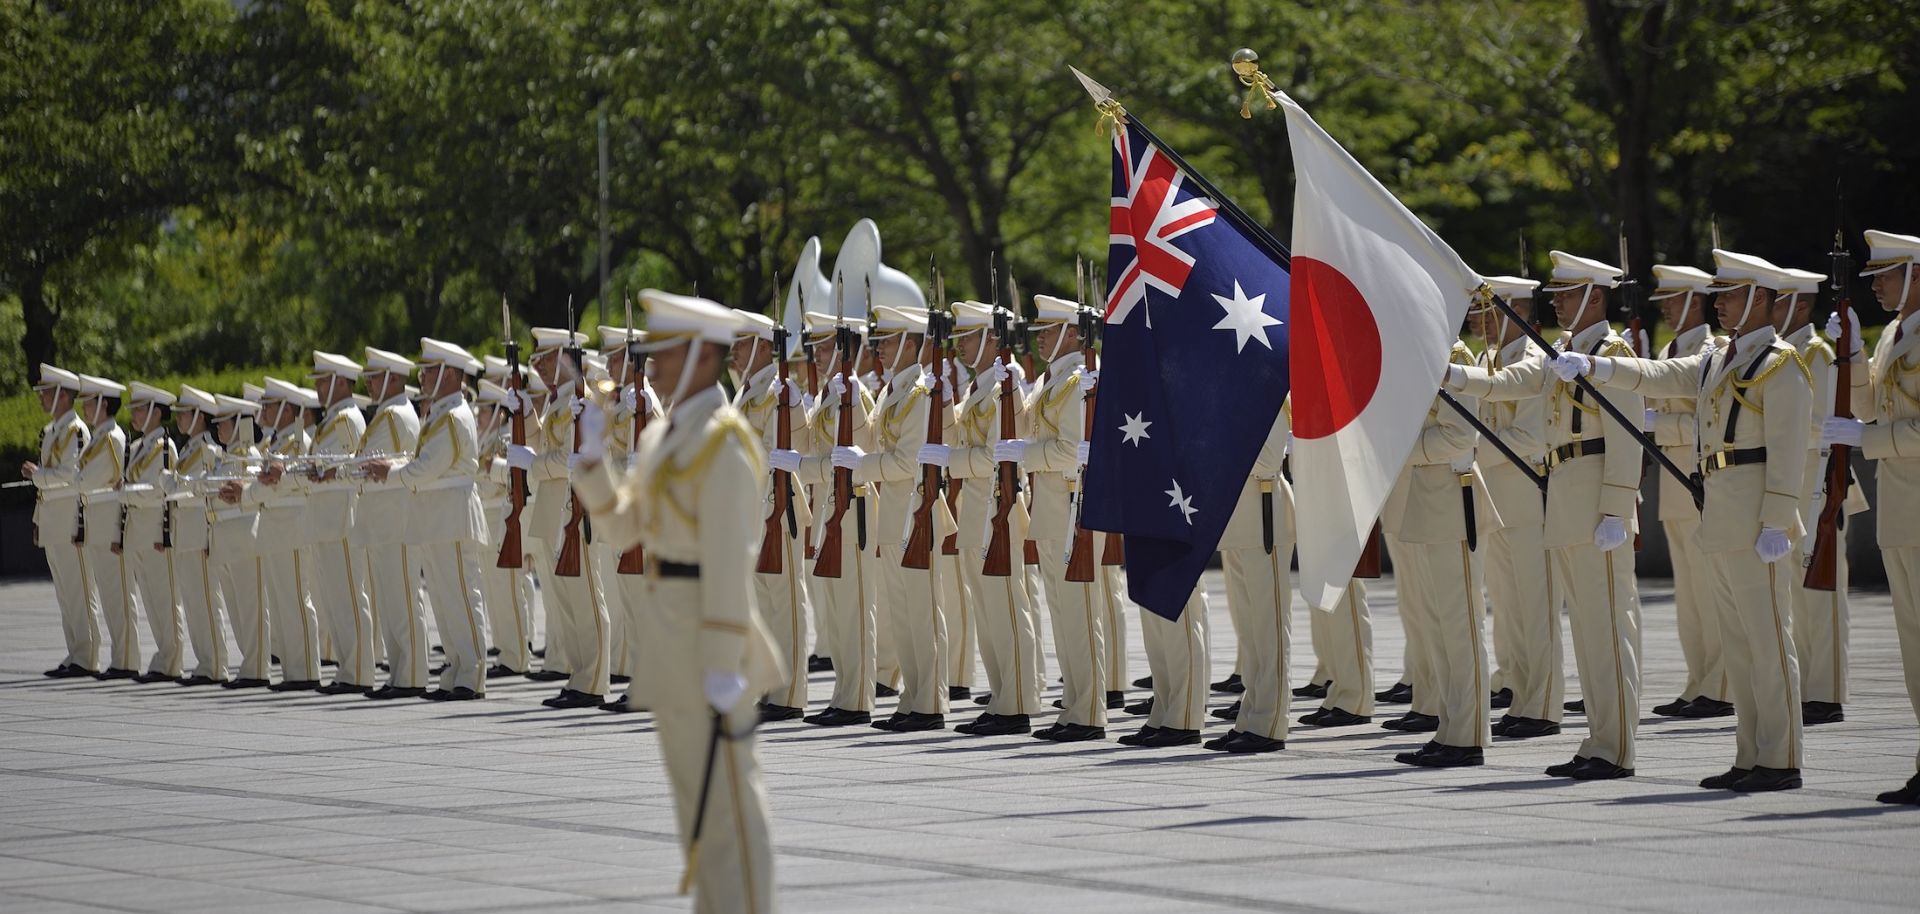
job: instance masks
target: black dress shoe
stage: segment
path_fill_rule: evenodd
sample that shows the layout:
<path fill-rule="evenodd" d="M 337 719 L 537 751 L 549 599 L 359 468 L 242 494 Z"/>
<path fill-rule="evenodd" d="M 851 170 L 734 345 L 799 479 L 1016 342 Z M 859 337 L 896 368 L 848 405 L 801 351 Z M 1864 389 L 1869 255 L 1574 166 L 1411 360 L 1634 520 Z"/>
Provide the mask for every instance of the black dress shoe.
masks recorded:
<path fill-rule="evenodd" d="M 569 679 L 571 674 L 562 671 L 542 669 L 535 671 L 528 671 L 523 674 L 529 681 L 557 681 Z"/>
<path fill-rule="evenodd" d="M 1133 687 L 1143 689 L 1151 689 L 1153 686 L 1153 677 L 1149 675 L 1133 681 L 1132 683 Z"/>
<path fill-rule="evenodd" d="M 222 684 L 225 680 L 219 680 L 212 677 L 201 674 L 196 674 L 176 680 L 176 684 L 182 686 L 200 686 Z"/>
<path fill-rule="evenodd" d="M 887 720 L 871 723 L 872 728 L 899 733 L 945 730 L 944 715 L 915 712 L 913 713 L 897 714 Z"/>
<path fill-rule="evenodd" d="M 395 687 L 390 684 L 366 693 L 365 697 L 371 700 L 388 700 L 418 698 L 425 694 L 425 687 Z"/>
<path fill-rule="evenodd" d="M 285 680 L 269 687 L 269 691 L 280 692 L 315 691 L 320 687 L 321 683 L 317 680 Z"/>
<path fill-rule="evenodd" d="M 1484 751 L 1479 747 L 1457 747 L 1431 742 L 1416 751 L 1399 753 L 1394 757 L 1397 762 L 1420 767 L 1445 768 L 1479 766 L 1484 764 Z"/>
<path fill-rule="evenodd" d="M 1398 682 L 1387 689 L 1377 692 L 1375 696 L 1377 703 L 1394 704 L 1410 704 L 1412 700 L 1412 685 L 1404 682 Z"/>
<path fill-rule="evenodd" d="M 441 676 L 445 671 L 447 667 L 445 663 L 440 665 L 431 667 L 429 671 L 430 675 L 436 677 Z"/>
<path fill-rule="evenodd" d="M 1294 697 L 1320 699 L 1324 699 L 1331 681 L 1327 683 L 1311 683 L 1292 689 L 1291 693 Z"/>
<path fill-rule="evenodd" d="M 1505 726 L 1496 734 L 1509 739 L 1529 739 L 1559 734 L 1562 728 L 1559 723 L 1541 719 L 1515 717 L 1503 720 Z"/>
<path fill-rule="evenodd" d="M 611 674 L 609 678 L 610 682 L 614 684 L 629 684 L 632 678 L 626 674 Z"/>
<path fill-rule="evenodd" d="M 882 683 L 875 683 L 875 698 L 898 697 L 899 691 L 895 688 Z"/>
<path fill-rule="evenodd" d="M 1807 726 L 1845 721 L 1843 706 L 1838 703 L 1813 701 L 1807 701 L 1802 703 L 1803 725 Z"/>
<path fill-rule="evenodd" d="M 487 648 L 486 655 L 489 657 L 498 657 L 500 653 L 500 648 L 497 646 Z"/>
<path fill-rule="evenodd" d="M 949 686 L 948 693 L 949 702 L 956 701 L 968 700 L 972 698 L 972 692 L 970 687 L 962 686 Z"/>
<path fill-rule="evenodd" d="M 989 704 L 992 698 L 991 693 L 981 693 L 976 695 L 971 699 L 974 704 L 983 706 Z"/>
<path fill-rule="evenodd" d="M 437 688 L 426 692 L 420 696 L 423 700 L 436 702 L 450 700 L 452 695 L 450 690 L 442 688 Z"/>
<path fill-rule="evenodd" d="M 339 664 L 336 659 L 327 658 L 323 658 L 320 663 L 321 667 L 332 668 L 337 668 Z"/>
<path fill-rule="evenodd" d="M 1570 761 L 1550 766 L 1543 772 L 1547 775 L 1553 777 L 1571 777 L 1573 772 L 1583 767 L 1591 760 L 1587 757 L 1576 755 Z"/>
<path fill-rule="evenodd" d="M 111 667 L 101 672 L 94 674 L 97 679 L 104 680 L 135 679 L 139 674 L 138 670 Z"/>
<path fill-rule="evenodd" d="M 391 672 L 391 668 L 388 662 L 381 661 L 376 663 L 376 667 L 379 672 Z"/>
<path fill-rule="evenodd" d="M 542 647 L 543 648 L 535 648 L 530 650 L 531 655 L 540 659 L 545 659 L 547 652 L 546 648 Z"/>
<path fill-rule="evenodd" d="M 1078 724 L 1057 723 L 1031 734 L 1033 738 L 1056 742 L 1073 742 L 1097 740 L 1103 740 L 1106 734 L 1104 728 Z"/>
<path fill-rule="evenodd" d="M 596 708 L 605 701 L 605 696 L 569 688 L 565 688 L 557 695 L 543 701 L 542 705 L 549 708 L 562 709 Z"/>
<path fill-rule="evenodd" d="M 1233 754 L 1253 754 L 1279 751 L 1285 748 L 1284 740 L 1272 739 L 1249 732 L 1234 730 L 1223 737 L 1208 741 L 1203 747 Z"/>
<path fill-rule="evenodd" d="M 817 672 L 830 671 L 834 670 L 833 661 L 830 657 L 822 657 L 815 655 L 811 655 L 808 661 L 808 672 Z"/>
<path fill-rule="evenodd" d="M 330 695 L 353 694 L 366 694 L 372 691 L 372 687 L 346 682 L 337 681 L 321 687 L 317 691 L 321 694 Z"/>
<path fill-rule="evenodd" d="M 1568 701 L 1563 704 L 1563 711 L 1569 713 L 1585 714 L 1585 706 L 1584 699 L 1580 700 Z"/>
<path fill-rule="evenodd" d="M 1123 709 L 1126 703 L 1124 692 L 1115 690 L 1104 692 L 1107 709 L 1112 710 Z"/>
<path fill-rule="evenodd" d="M 1242 705 L 1241 701 L 1237 700 L 1228 706 L 1211 710 L 1209 715 L 1222 721 L 1237 721 Z"/>
<path fill-rule="evenodd" d="M 969 735 L 982 736 L 1023 734 L 1031 732 L 1030 716 L 1024 714 L 1014 715 L 1003 715 L 988 713 L 983 713 L 973 721 L 955 726 L 956 732 Z"/>
<path fill-rule="evenodd" d="M 773 722 L 793 720 L 802 718 L 805 713 L 803 708 L 779 705 L 770 703 L 760 706 L 760 718 L 762 722 Z"/>
<path fill-rule="evenodd" d="M 1586 763 L 1566 775 L 1576 780 L 1606 780 L 1633 777 L 1634 769 L 1626 768 L 1599 758 L 1589 758 Z"/>
<path fill-rule="evenodd" d="M 441 701 L 468 701 L 485 699 L 484 693 L 477 692 L 469 687 L 462 686 L 449 690 L 439 689 L 422 696 L 428 700 Z"/>
<path fill-rule="evenodd" d="M 1154 703 L 1154 698 L 1150 696 L 1146 698 L 1123 706 L 1126 713 L 1139 715 L 1143 715 L 1151 713 Z"/>
<path fill-rule="evenodd" d="M 813 725 L 834 727 L 867 724 L 871 719 L 871 712 L 842 709 L 829 706 L 820 712 L 804 717 L 804 722 Z"/>
<path fill-rule="evenodd" d="M 1920 774 L 1915 774 L 1902 788 L 1877 794 L 1876 800 L 1880 803 L 1902 805 L 1920 805 Z"/>
<path fill-rule="evenodd" d="M 1150 748 L 1165 748 L 1200 744 L 1201 740 L 1201 733 L 1198 729 L 1193 730 L 1173 728 L 1157 728 L 1153 733 L 1138 741 L 1129 743 L 1128 745 Z"/>
<path fill-rule="evenodd" d="M 1755 766 L 1751 772 L 1728 788 L 1741 793 L 1778 791 L 1798 789 L 1802 787 L 1802 779 L 1800 770 L 1796 768 L 1771 768 L 1763 766 Z"/>
<path fill-rule="evenodd" d="M 1160 730 L 1161 728 L 1149 725 L 1143 727 L 1134 733 L 1119 737 L 1116 741 L 1121 745 L 1136 746 L 1145 745 L 1145 741 Z"/>
<path fill-rule="evenodd" d="M 49 678 L 67 678 L 76 674 L 70 673 L 70 670 L 75 669 L 74 665 L 66 663 L 61 663 L 55 667 L 44 671 L 42 675 Z"/>
<path fill-rule="evenodd" d="M 1438 728 L 1438 720 L 1437 716 L 1410 711 L 1400 718 L 1383 722 L 1381 728 L 1402 732 L 1435 732 Z"/>
<path fill-rule="evenodd" d="M 1719 775 L 1711 776 L 1700 781 L 1699 786 L 1705 789 L 1729 789 L 1753 771 L 1749 768 L 1734 767 Z"/>
<path fill-rule="evenodd" d="M 642 710 L 636 706 L 629 704 L 629 693 L 623 693 L 620 697 L 603 702 L 598 707 L 600 711 L 611 713 L 632 713 Z"/>
<path fill-rule="evenodd" d="M 1678 716 L 1691 719 L 1701 719 L 1734 716 L 1735 710 L 1732 703 L 1702 696 L 1697 698 L 1685 709 L 1680 712 Z"/>
<path fill-rule="evenodd" d="M 1231 673 L 1227 678 L 1220 682 L 1210 684 L 1210 690 L 1217 693 L 1234 694 L 1242 694 L 1245 689 L 1240 673 Z"/>
<path fill-rule="evenodd" d="M 140 684 L 149 684 L 163 682 L 171 682 L 176 681 L 177 677 L 171 676 L 161 672 L 149 670 L 134 677 L 133 681 Z"/>
<path fill-rule="evenodd" d="M 485 672 L 485 679 L 495 679 L 522 676 L 528 671 L 520 670 L 515 670 L 503 664 L 495 664 L 488 667 Z"/>
<path fill-rule="evenodd" d="M 1513 700 L 1513 692 L 1511 688 L 1503 688 L 1490 696 L 1489 707 L 1498 710 L 1510 708 Z"/>
<path fill-rule="evenodd" d="M 1683 712 L 1692 704 L 1692 700 L 1682 697 L 1667 703 L 1655 706 L 1651 710 L 1657 715 L 1677 718 L 1686 716 Z"/>
<path fill-rule="evenodd" d="M 221 683 L 222 687 L 228 689 L 243 689 L 266 688 L 270 686 L 270 682 L 263 678 L 237 678 Z"/>
<path fill-rule="evenodd" d="M 1335 707 L 1319 709 L 1308 715 L 1303 716 L 1299 722 L 1305 725 L 1325 728 L 1344 727 L 1370 723 L 1373 718 L 1369 715 L 1360 715 Z"/>

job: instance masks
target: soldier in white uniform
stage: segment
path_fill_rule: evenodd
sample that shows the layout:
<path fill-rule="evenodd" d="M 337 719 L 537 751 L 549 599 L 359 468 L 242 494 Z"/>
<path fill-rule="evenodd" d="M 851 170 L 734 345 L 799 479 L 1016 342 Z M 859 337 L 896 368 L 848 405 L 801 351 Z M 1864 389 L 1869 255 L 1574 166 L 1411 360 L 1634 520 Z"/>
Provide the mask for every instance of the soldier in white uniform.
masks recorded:
<path fill-rule="evenodd" d="M 654 354 L 653 373 L 670 396 L 669 421 L 648 426 L 632 470 L 619 475 L 596 445 L 586 447 L 578 491 L 603 535 L 619 550 L 641 543 L 651 567 L 644 579 L 656 590 L 648 643 L 674 647 L 649 653 L 644 689 L 653 707 L 695 892 L 695 911 L 753 913 L 773 911 L 775 890 L 766 796 L 752 732 L 759 716 L 747 697 L 763 693 L 783 676 L 770 636 L 756 611 L 750 579 L 759 543 L 766 472 L 758 438 L 717 387 L 738 317 L 729 309 L 708 301 L 646 290 L 640 296 L 648 315 L 650 345 L 666 344 Z M 596 405 L 581 416 L 582 425 L 606 425 Z"/>
<path fill-rule="evenodd" d="M 1737 717 L 1735 762 L 1728 772 L 1702 780 L 1701 787 L 1748 792 L 1795 789 L 1801 786 L 1802 730 L 1798 665 L 1792 634 L 1791 578 L 1801 570 L 1787 561 L 1793 539 L 1805 534 L 1798 508 L 1811 416 L 1811 378 L 1795 349 L 1778 339 L 1771 322 L 1772 291 L 1789 278 L 1781 268 L 1755 257 L 1715 249 L 1717 311 L 1731 338 L 1727 346 L 1683 359 L 1649 360 L 1561 353 L 1552 361 L 1553 372 L 1566 379 L 1582 373 L 1609 387 L 1668 397 L 1694 395 L 1700 423 L 1698 442 L 1706 495 L 1698 540 L 1714 574 L 1723 649 Z"/>
<path fill-rule="evenodd" d="M 807 585 L 804 538 L 813 521 L 803 487 L 787 472 L 774 472 L 770 485 L 785 485 L 790 509 L 774 519 L 779 532 L 771 541 L 762 534 L 762 549 L 770 542 L 778 553 L 779 569 L 763 571 L 758 563 L 752 578 L 757 603 L 779 650 L 787 676 L 762 699 L 761 713 L 763 721 L 781 721 L 802 718 L 807 702 L 808 618 L 813 615 Z M 775 353 L 774 320 L 757 313 L 741 312 L 742 327 L 729 353 L 738 392 L 734 405 L 769 449 L 777 446 L 781 399 L 785 399 L 789 451 L 810 451 L 802 386 L 790 380 L 783 386 L 779 379 L 779 363 L 799 352 L 797 339 L 791 342 L 788 353 Z M 817 279 L 818 244 L 816 239 L 809 248 L 814 268 L 809 275 L 806 255 L 788 293 L 787 309 L 802 307 L 801 282 Z M 808 294 L 824 301 L 827 294 L 823 288 Z M 765 562 L 765 556 L 756 556 L 756 563 Z"/>
<path fill-rule="evenodd" d="M 107 668 L 98 679 L 133 679 L 140 673 L 141 656 L 137 598 L 125 582 L 129 570 L 126 559 L 115 547 L 120 540 L 120 491 L 128 452 L 127 437 L 114 419 L 126 387 L 108 379 L 82 374 L 79 413 L 89 426 L 89 440 L 72 481 L 84 504 L 81 529 L 89 594 L 105 621 L 110 640 Z"/>
<path fill-rule="evenodd" d="M 1290 416 L 1284 409 L 1275 421 L 1253 465 L 1219 545 L 1226 582 L 1227 600 L 1237 648 L 1235 665 L 1242 691 L 1229 733 L 1205 742 L 1204 749 L 1240 754 L 1284 750 L 1289 727 L 1288 663 L 1291 647 L 1292 588 L 1287 574 L 1295 540 L 1292 487 L 1282 472 L 1290 435 Z M 1154 677 L 1156 708 L 1163 675 L 1157 668 Z M 1199 690 L 1204 698 L 1206 685 L 1203 677 Z M 1143 627 L 1153 622 L 1143 617 Z"/>
<path fill-rule="evenodd" d="M 207 490 L 211 531 L 208 552 L 220 566 L 222 590 L 241 660 L 236 677 L 221 684 L 228 689 L 267 688 L 270 684 L 270 637 L 261 546 L 257 537 L 259 505 L 247 495 L 254 490 L 245 483 L 260 462 L 255 425 L 260 406 L 256 399 L 216 396 L 216 427 L 223 449 L 218 462 L 207 475 L 217 478 Z M 257 387 L 245 392 L 257 397 Z"/>
<path fill-rule="evenodd" d="M 1858 320 L 1851 314 L 1837 314 L 1828 322 L 1829 335 L 1839 338 L 1839 321 L 1851 321 L 1855 349 L 1844 356 L 1856 365 L 1851 378 L 1853 419 L 1834 417 L 1825 422 L 1822 445 L 1845 444 L 1859 448 L 1865 458 L 1876 461 L 1877 497 L 1877 539 L 1887 570 L 1909 701 L 1920 715 L 1920 456 L 1920 432 L 1920 360 L 1912 355 L 1920 341 L 1920 254 L 1920 237 L 1870 230 L 1864 234 L 1871 251 L 1863 275 L 1872 277 L 1872 288 L 1880 307 L 1895 314 L 1894 321 L 1881 335 L 1870 362 L 1862 363 Z M 1878 795 L 1881 803 L 1920 805 L 1920 773 L 1916 773 L 1901 787 Z"/>
<path fill-rule="evenodd" d="M 229 680 L 225 597 L 220 575 L 209 554 L 211 540 L 210 507 L 205 487 L 197 478 L 217 472 L 224 456 L 211 427 L 220 409 L 213 395 L 190 386 L 182 386 L 174 411 L 176 426 L 186 440 L 176 463 L 166 477 L 167 498 L 171 507 L 172 550 L 176 584 L 189 640 L 196 658 L 191 673 L 177 681 L 184 686 L 221 684 Z"/>
<path fill-rule="evenodd" d="M 137 592 L 137 602 L 146 616 L 156 649 L 136 683 L 172 682 L 181 678 L 185 633 L 171 546 L 170 513 L 166 507 L 166 478 L 178 456 L 166 431 L 167 411 L 177 398 L 171 392 L 136 382 L 129 386 L 133 425 L 139 436 L 131 445 L 125 481 L 120 493 L 122 512 L 118 550 L 128 567 L 125 586 Z"/>
<path fill-rule="evenodd" d="M 421 697 L 444 702 L 484 698 L 490 633 L 478 563 L 489 539 L 476 482 L 479 449 L 475 419 L 464 392 L 466 377 L 482 370 L 481 361 L 454 344 L 423 337 L 419 362 L 423 395 L 432 405 L 412 458 L 376 459 L 363 464 L 373 482 L 397 481 L 411 492 L 406 538 L 418 549 L 417 568 L 427 588 L 446 659 L 437 688 Z"/>
<path fill-rule="evenodd" d="M 377 631 L 390 670 L 387 684 L 366 694 L 369 699 L 386 700 L 424 696 L 429 673 L 424 608 L 420 606 L 414 549 L 406 538 L 411 504 L 401 484 L 368 479 L 362 482 L 355 503 L 349 541 L 359 549 L 360 579 L 367 589 L 370 617 Z M 379 406 L 365 430 L 355 456 L 361 460 L 390 459 L 414 454 L 422 424 L 404 389 L 414 367 L 413 362 L 395 353 L 366 347 L 364 376 L 368 393 Z"/>
<path fill-rule="evenodd" d="M 353 559 L 354 547 L 349 540 L 356 499 L 355 485 L 341 474 L 345 461 L 358 452 L 367 424 L 353 397 L 353 387 L 364 369 L 346 356 L 317 351 L 313 355 L 314 388 L 322 413 L 308 450 L 314 460 L 306 474 L 309 575 L 307 581 L 322 631 L 329 634 L 336 664 L 335 681 L 318 689 L 325 694 L 367 694 L 373 690 L 377 676 L 374 643 L 379 638 L 373 622 L 365 580 L 360 576 L 364 563 Z"/>
<path fill-rule="evenodd" d="M 264 464 L 255 482 L 248 484 L 250 497 L 260 505 L 257 533 L 265 579 L 268 624 L 282 671 L 282 681 L 271 686 L 272 691 L 310 691 L 319 689 L 320 647 L 317 613 L 309 597 L 305 549 L 309 536 L 303 474 L 286 472 L 287 463 L 307 457 L 310 439 L 299 416 L 304 410 L 304 391 L 286 381 L 266 377 L 260 418 L 270 435 Z"/>
<path fill-rule="evenodd" d="M 598 537 L 594 543 L 609 615 L 609 684 L 629 684 L 639 664 L 643 662 L 643 646 L 640 642 L 647 592 L 642 571 Z M 610 459 L 620 466 L 629 458 L 634 438 L 634 410 L 627 405 L 628 374 L 627 361 L 629 334 L 623 326 L 599 325 L 599 369 L 589 365 L 589 383 L 619 393 L 610 406 L 606 445 Z M 644 702 L 630 691 L 602 703 L 601 709 L 615 714 L 643 710 Z M 631 334 L 636 344 L 645 338 L 643 330 Z"/>
<path fill-rule="evenodd" d="M 1623 778 L 1633 774 L 1635 734 L 1639 717 L 1639 610 L 1632 549 L 1622 549 L 1631 537 L 1637 503 L 1642 453 L 1630 431 L 1609 417 L 1584 389 L 1557 380 L 1543 357 L 1532 357 L 1494 372 L 1451 364 L 1445 382 L 1447 389 L 1485 400 L 1547 399 L 1550 486 L 1545 537 L 1554 572 L 1569 599 L 1577 668 L 1585 697 L 1589 734 L 1571 761 L 1546 769 L 1549 775 L 1585 780 Z M 1631 351 L 1605 320 L 1605 289 L 1619 285 L 1621 269 L 1554 250 L 1552 284 L 1547 287 L 1566 335 L 1563 351 L 1618 357 Z M 1644 417 L 1642 395 L 1623 391 L 1602 394 L 1625 417 Z"/>
<path fill-rule="evenodd" d="M 75 535 L 80 514 L 79 491 L 73 484 L 81 455 L 89 445 L 89 428 L 74 409 L 81 388 L 79 375 L 42 363 L 36 391 L 50 420 L 41 432 L 38 460 L 21 465 L 22 476 L 33 481 L 38 496 L 33 517 L 36 543 L 44 550 L 53 578 L 67 652 L 62 662 L 44 674 L 55 679 L 94 675 L 99 671 L 99 611 L 87 592 L 84 552 Z"/>
<path fill-rule="evenodd" d="M 528 576 L 522 556 L 522 567 L 499 567 L 500 552 L 497 548 L 482 551 L 479 561 L 496 660 L 485 672 L 488 679 L 524 676 L 530 668 L 529 650 L 534 616 Z M 511 495 L 511 473 L 503 455 L 510 440 L 510 415 L 507 410 L 508 391 L 491 378 L 485 377 L 478 384 L 477 400 L 480 447 L 477 482 L 488 531 L 488 542 L 499 548 L 505 535 Z M 493 361 L 487 359 L 484 373 L 493 374 Z M 501 361 L 499 377 L 504 377 L 506 365 Z"/>

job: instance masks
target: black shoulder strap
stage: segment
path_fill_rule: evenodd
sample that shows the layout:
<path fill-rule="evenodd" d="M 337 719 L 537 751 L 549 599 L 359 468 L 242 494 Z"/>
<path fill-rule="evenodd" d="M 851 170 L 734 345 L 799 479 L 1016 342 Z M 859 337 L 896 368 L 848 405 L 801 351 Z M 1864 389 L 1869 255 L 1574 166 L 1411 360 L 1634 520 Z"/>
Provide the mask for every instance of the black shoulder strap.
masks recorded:
<path fill-rule="evenodd" d="M 1738 419 L 1741 412 L 1742 400 L 1736 395 L 1729 410 L 1728 419 L 1723 436 L 1723 444 L 1730 446 L 1733 444 Z M 1750 381 L 1763 363 L 1767 360 L 1767 356 L 1775 351 L 1773 346 L 1769 346 L 1752 360 L 1742 376 L 1742 381 Z"/>

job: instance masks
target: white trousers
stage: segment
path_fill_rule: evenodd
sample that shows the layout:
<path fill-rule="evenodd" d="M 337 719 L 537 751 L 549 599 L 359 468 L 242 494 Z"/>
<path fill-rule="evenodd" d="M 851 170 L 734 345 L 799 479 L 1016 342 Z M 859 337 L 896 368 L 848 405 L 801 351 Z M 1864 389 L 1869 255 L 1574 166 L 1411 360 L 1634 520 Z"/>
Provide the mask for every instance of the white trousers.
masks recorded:
<path fill-rule="evenodd" d="M 1049 539 L 1037 541 L 1046 587 L 1046 601 L 1050 609 L 1055 656 L 1063 679 L 1062 709 L 1058 722 L 1104 728 L 1108 713 L 1104 693 L 1108 678 L 1106 672 L 1105 614 L 1097 569 L 1094 582 L 1067 582 L 1065 557 L 1067 539 Z"/>
<path fill-rule="evenodd" d="M 439 681 L 440 688 L 450 690 L 463 687 L 484 694 L 486 685 L 487 651 L 491 640 L 479 566 L 479 556 L 486 548 L 476 543 L 455 541 L 426 544 L 416 547 L 445 658 L 445 666 Z"/>
<path fill-rule="evenodd" d="M 1241 708 L 1232 729 L 1282 741 L 1290 731 L 1288 713 L 1291 697 L 1288 668 L 1291 639 L 1292 588 L 1287 573 L 1293 543 L 1277 539 L 1271 553 L 1263 548 L 1221 550 L 1229 612 L 1234 626 L 1237 649 L 1235 666 L 1245 690 L 1240 697 Z M 1158 706 L 1159 672 L 1155 671 L 1156 702 Z"/>
<path fill-rule="evenodd" d="M 947 626 L 939 603 L 941 591 L 938 561 L 930 561 L 930 569 L 911 569 L 900 566 L 901 550 L 893 542 L 881 544 L 877 560 L 881 569 L 882 595 L 879 604 L 892 619 L 891 629 L 901 680 L 901 692 L 897 709 L 900 713 L 945 714 L 948 708 L 947 687 Z"/>
<path fill-rule="evenodd" d="M 145 667 L 147 671 L 177 679 L 182 675 L 185 624 L 180 600 L 174 549 L 158 550 L 150 545 L 123 548 L 133 571 L 128 584 L 139 587 L 139 603 L 147 618 L 149 632 L 154 637 L 155 650 Z"/>
<path fill-rule="evenodd" d="M 291 681 L 318 681 L 320 673 L 318 618 L 306 587 L 308 575 L 302 549 L 296 549 L 272 552 L 263 557 L 271 629 L 280 659 L 283 679 Z"/>
<path fill-rule="evenodd" d="M 187 635 L 194 653 L 195 663 L 190 675 L 207 677 L 220 681 L 229 680 L 225 598 L 221 581 L 206 550 L 175 550 L 174 557 L 177 583 Z"/>
<path fill-rule="evenodd" d="M 1208 608 L 1205 594 L 1197 588 L 1189 598 L 1178 620 L 1168 620 L 1143 608 L 1140 612 L 1141 635 L 1153 681 L 1154 702 L 1144 726 L 1197 731 L 1204 727 L 1210 674 L 1209 637 L 1206 623 Z"/>
<path fill-rule="evenodd" d="M 98 602 L 92 597 L 85 552 L 81 546 L 65 541 L 46 545 L 44 549 L 54 583 L 56 600 L 61 614 L 62 629 L 67 651 L 63 664 L 75 665 L 91 671 L 99 671 L 100 622 Z"/>
<path fill-rule="evenodd" d="M 375 631 L 361 568 L 353 560 L 354 548 L 344 539 L 307 546 L 306 581 L 321 631 L 330 643 L 336 663 L 335 681 L 370 687 L 376 684 Z"/>
<path fill-rule="evenodd" d="M 233 556 L 222 563 L 222 584 L 234 636 L 240 651 L 240 662 L 236 678 L 264 680 L 270 678 L 270 627 L 266 607 L 269 598 L 266 592 L 263 560 L 259 555 Z"/>
<path fill-rule="evenodd" d="M 808 691 L 808 617 L 813 614 L 807 584 L 807 575 L 801 540 L 785 535 L 778 537 L 782 563 L 780 572 L 772 574 L 753 573 L 752 578 L 757 607 L 774 640 L 776 650 L 785 662 L 785 679 L 771 688 L 765 698 L 770 704 L 795 708 L 806 708 Z"/>
<path fill-rule="evenodd" d="M 419 602 L 417 548 L 406 544 L 369 545 L 360 555 L 362 562 L 361 579 L 368 584 L 370 616 L 377 626 L 389 668 L 388 684 L 397 688 L 425 688 L 428 683 L 428 638 L 425 622 L 426 614 Z"/>
<path fill-rule="evenodd" d="M 1034 662 L 1038 653 L 1039 620 L 1030 603 L 1024 583 L 1025 569 L 1016 544 L 1012 552 L 1013 562 L 1009 576 L 994 577 L 981 574 L 978 562 L 964 562 L 968 586 L 979 634 L 979 647 L 991 696 L 986 712 L 1003 715 L 1030 715 L 1040 713 L 1042 684 Z"/>
<path fill-rule="evenodd" d="M 94 601 L 106 623 L 109 639 L 108 667 L 114 669 L 138 670 L 143 660 L 139 637 L 139 614 L 137 593 L 129 585 L 128 563 L 123 555 L 115 554 L 110 543 L 95 544 L 90 540 L 85 547 L 87 572 Z"/>

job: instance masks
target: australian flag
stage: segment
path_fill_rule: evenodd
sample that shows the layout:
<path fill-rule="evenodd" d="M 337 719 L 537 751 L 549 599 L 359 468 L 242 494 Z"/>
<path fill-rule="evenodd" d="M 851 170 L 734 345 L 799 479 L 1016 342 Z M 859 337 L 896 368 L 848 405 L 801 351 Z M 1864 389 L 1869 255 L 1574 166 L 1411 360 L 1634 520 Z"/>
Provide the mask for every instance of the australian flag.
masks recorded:
<path fill-rule="evenodd" d="M 1237 212 L 1208 197 L 1146 131 L 1122 119 L 1115 129 L 1110 240 L 1103 354 L 1085 484 L 1083 526 L 1123 535 L 1129 597 L 1165 618 L 1177 619 L 1221 539 L 1253 465 L 1288 394 L 1289 274 L 1284 252 L 1257 242 Z"/>

